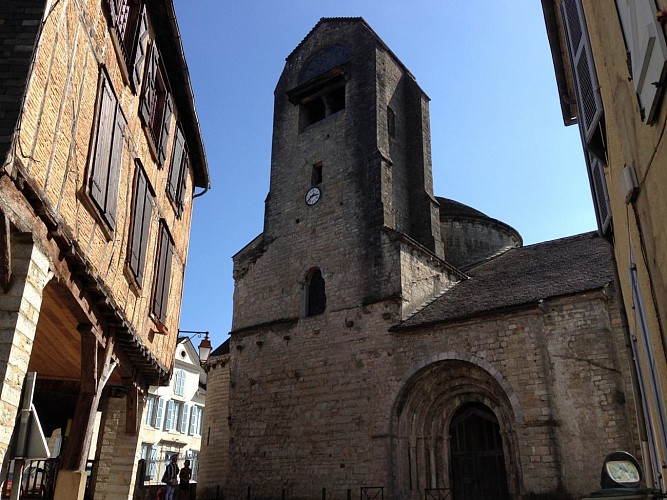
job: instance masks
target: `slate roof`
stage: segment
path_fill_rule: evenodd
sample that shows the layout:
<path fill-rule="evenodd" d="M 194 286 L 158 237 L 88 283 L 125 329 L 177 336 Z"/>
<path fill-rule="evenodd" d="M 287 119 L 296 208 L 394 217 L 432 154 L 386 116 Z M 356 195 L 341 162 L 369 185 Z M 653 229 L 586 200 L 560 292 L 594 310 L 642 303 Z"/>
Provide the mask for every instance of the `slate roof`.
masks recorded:
<path fill-rule="evenodd" d="M 544 299 L 598 289 L 613 281 L 611 254 L 608 244 L 594 232 L 508 250 L 503 254 L 468 271 L 469 279 L 458 283 L 402 323 L 390 329 L 396 331 L 433 324 L 460 320 L 481 314 L 499 312 L 505 309 L 529 305 Z"/>
<path fill-rule="evenodd" d="M 231 353 L 230 352 L 230 338 L 228 337 L 223 343 L 214 350 L 211 352 L 210 357 L 218 356 Z"/>

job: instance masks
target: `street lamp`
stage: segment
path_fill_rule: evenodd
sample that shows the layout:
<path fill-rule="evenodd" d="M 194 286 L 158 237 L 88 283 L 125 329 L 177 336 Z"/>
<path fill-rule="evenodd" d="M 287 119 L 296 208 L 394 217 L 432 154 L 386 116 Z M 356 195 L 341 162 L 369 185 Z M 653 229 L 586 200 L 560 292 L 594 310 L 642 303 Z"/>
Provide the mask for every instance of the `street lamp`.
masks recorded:
<path fill-rule="evenodd" d="M 212 346 L 209 337 L 208 338 L 209 332 L 207 331 L 196 331 L 182 330 L 178 329 L 178 334 L 190 334 L 188 337 L 188 341 L 195 337 L 199 337 L 204 336 L 200 343 L 198 348 L 199 352 L 200 365 L 204 365 L 207 361 L 210 355 L 212 350 Z"/>

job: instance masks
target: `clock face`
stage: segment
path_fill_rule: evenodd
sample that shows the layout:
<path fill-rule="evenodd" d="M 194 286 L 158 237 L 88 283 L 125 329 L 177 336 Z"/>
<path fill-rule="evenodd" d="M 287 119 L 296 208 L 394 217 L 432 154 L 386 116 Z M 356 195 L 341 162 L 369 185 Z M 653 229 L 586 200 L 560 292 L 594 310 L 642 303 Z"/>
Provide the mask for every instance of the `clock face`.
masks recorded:
<path fill-rule="evenodd" d="M 631 483 L 635 483 L 640 481 L 640 475 L 633 463 L 627 460 L 620 460 L 616 461 L 610 461 L 606 463 L 606 468 L 611 479 L 620 484 Z"/>
<path fill-rule="evenodd" d="M 320 188 L 316 187 L 311 187 L 307 192 L 305 196 L 305 201 L 307 205 L 311 206 L 318 202 L 321 196 L 321 192 Z"/>

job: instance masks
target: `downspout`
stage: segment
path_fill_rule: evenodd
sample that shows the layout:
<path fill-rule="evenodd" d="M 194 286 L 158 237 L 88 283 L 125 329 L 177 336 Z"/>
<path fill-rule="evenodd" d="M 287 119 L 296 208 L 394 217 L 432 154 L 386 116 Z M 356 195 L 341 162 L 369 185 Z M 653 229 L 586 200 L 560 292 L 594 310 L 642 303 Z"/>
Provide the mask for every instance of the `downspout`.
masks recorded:
<path fill-rule="evenodd" d="M 644 467 L 644 472 L 647 485 L 655 485 L 655 479 L 653 476 L 653 467 L 648 465 L 653 462 L 649 447 L 648 434 L 646 426 L 646 417 L 642 392 L 633 360 L 632 337 L 630 332 L 628 319 L 625 307 L 625 302 L 618 272 L 617 263 L 613 247 L 609 244 L 611 252 L 611 258 L 614 280 L 614 284 L 619 297 L 619 308 L 622 327 L 626 343 L 630 350 L 625 354 L 630 356 L 630 364 L 632 369 L 630 370 L 635 402 L 635 410 L 640 441 L 641 450 Z"/>

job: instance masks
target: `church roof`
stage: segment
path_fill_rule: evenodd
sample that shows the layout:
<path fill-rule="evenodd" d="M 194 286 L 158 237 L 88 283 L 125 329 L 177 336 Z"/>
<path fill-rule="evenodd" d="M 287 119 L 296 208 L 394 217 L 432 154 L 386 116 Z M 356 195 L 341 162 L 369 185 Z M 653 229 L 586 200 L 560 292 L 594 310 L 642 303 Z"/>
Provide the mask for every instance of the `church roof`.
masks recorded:
<path fill-rule="evenodd" d="M 436 196 L 436 198 L 440 206 L 440 213 L 441 217 L 449 217 L 453 218 L 458 217 L 469 217 L 482 219 L 495 220 L 480 211 L 473 208 L 460 202 L 447 198 Z"/>
<path fill-rule="evenodd" d="M 501 312 L 506 309 L 535 304 L 544 299 L 599 289 L 613 281 L 613 274 L 610 249 L 607 243 L 594 232 L 574 236 L 518 248 L 511 249 L 501 255 L 467 271 L 470 278 L 458 283 L 400 324 L 393 327 L 393 331 L 405 330 L 438 323 L 450 322 L 484 314 Z"/>

